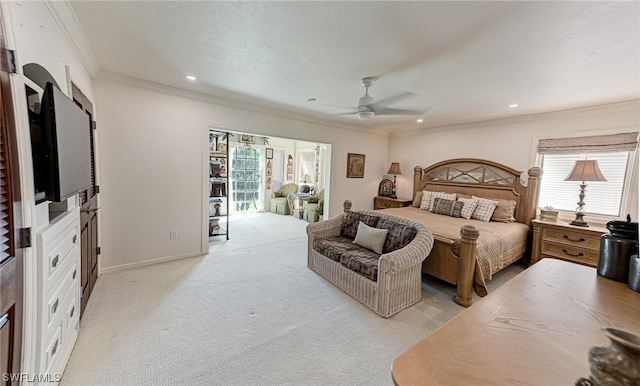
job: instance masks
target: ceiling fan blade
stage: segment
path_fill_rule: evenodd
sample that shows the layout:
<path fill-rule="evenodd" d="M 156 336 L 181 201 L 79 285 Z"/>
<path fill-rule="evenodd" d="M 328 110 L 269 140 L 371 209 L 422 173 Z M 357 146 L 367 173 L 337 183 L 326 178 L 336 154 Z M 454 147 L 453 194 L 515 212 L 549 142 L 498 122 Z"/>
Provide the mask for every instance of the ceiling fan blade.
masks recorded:
<path fill-rule="evenodd" d="M 415 95 L 414 93 L 410 92 L 403 92 L 381 100 L 368 104 L 369 108 L 376 112 L 379 110 L 383 109 L 387 106 L 395 103 L 401 100 L 409 97 Z"/>
<path fill-rule="evenodd" d="M 377 115 L 421 115 L 429 111 L 429 108 L 425 109 L 417 110 L 407 109 L 385 108 L 375 111 L 376 116 Z"/>
<path fill-rule="evenodd" d="M 335 103 L 328 103 L 317 101 L 316 100 L 315 104 L 342 109 L 348 109 L 352 110 L 357 108 L 355 106 L 339 102 L 334 104 Z"/>
<path fill-rule="evenodd" d="M 332 115 L 351 115 L 358 114 L 358 111 L 356 110 L 354 111 L 352 111 L 343 113 L 331 114 Z"/>

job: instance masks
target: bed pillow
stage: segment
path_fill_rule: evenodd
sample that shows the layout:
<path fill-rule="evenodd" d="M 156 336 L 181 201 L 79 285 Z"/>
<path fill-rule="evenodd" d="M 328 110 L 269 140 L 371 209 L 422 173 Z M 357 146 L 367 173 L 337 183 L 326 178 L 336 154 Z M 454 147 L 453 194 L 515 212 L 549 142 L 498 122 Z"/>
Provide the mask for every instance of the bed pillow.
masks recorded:
<path fill-rule="evenodd" d="M 515 218 L 514 216 L 516 205 L 516 201 L 510 200 L 500 199 L 491 217 L 490 221 L 503 222 L 514 222 Z"/>
<path fill-rule="evenodd" d="M 478 204 L 477 200 L 475 200 L 471 198 L 458 198 L 458 200 L 456 201 L 463 203 L 463 207 L 461 211 L 461 217 L 466 219 L 470 219 Z"/>
<path fill-rule="evenodd" d="M 461 217 L 461 212 L 463 208 L 464 204 L 458 201 L 439 198 L 435 198 L 432 211 L 433 213 L 446 215 L 452 217 Z"/>
<path fill-rule="evenodd" d="M 420 209 L 432 211 L 435 198 L 440 198 L 450 200 L 456 200 L 456 193 L 451 193 L 432 191 L 423 191 L 423 196 L 421 202 Z"/>
<path fill-rule="evenodd" d="M 423 195 L 423 191 L 419 191 L 417 192 L 416 192 L 412 205 L 413 207 L 420 208 Z"/>
<path fill-rule="evenodd" d="M 472 219 L 476 219 L 485 222 L 489 222 L 498 203 L 498 200 L 490 200 L 473 196 L 471 198 L 477 200 L 478 204 L 472 215 Z"/>
<path fill-rule="evenodd" d="M 388 229 L 381 229 L 368 226 L 364 222 L 360 221 L 358 227 L 356 235 L 353 243 L 363 247 L 371 250 L 379 254 L 381 254 L 388 233 Z"/>

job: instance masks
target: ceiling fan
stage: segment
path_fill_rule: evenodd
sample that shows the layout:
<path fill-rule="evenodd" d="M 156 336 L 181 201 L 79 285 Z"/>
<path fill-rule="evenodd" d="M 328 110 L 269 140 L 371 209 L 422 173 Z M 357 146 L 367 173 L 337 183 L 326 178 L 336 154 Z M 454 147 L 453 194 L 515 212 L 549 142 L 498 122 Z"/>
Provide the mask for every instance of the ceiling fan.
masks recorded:
<path fill-rule="evenodd" d="M 359 100 L 357 110 L 341 114 L 339 115 L 346 115 L 355 114 L 359 119 L 366 120 L 374 119 L 374 116 L 387 115 L 423 115 L 427 110 L 418 110 L 389 108 L 388 106 L 415 94 L 408 92 L 404 92 L 376 101 L 368 93 L 369 87 L 371 87 L 376 78 L 372 77 L 366 77 L 361 79 L 361 83 L 365 88 L 365 94 Z"/>

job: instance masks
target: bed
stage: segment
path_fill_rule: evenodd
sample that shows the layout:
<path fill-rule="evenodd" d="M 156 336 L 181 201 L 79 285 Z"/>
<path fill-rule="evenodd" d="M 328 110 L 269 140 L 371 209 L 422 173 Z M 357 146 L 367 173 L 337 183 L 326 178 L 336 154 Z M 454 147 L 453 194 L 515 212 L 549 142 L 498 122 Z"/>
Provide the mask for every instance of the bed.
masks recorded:
<path fill-rule="evenodd" d="M 531 250 L 531 221 L 536 215 L 539 181 L 542 172 L 540 168 L 534 167 L 528 170 L 528 180 L 526 186 L 520 182 L 522 172 L 492 161 L 469 158 L 460 158 L 440 162 L 425 168 L 418 166 L 414 167 L 413 190 L 414 204 L 408 207 L 383 209 L 385 212 L 422 223 L 433 232 L 435 242 L 431 253 L 425 260 L 422 267 L 423 272 L 457 286 L 457 293 L 454 299 L 457 304 L 467 307 L 472 304 L 472 290 L 480 296 L 487 295 L 486 282 L 497 272 L 525 256 Z M 504 222 L 491 221 L 487 222 L 471 219 L 450 217 L 442 214 L 436 214 L 419 208 L 423 191 L 453 193 L 459 198 L 470 198 L 474 196 L 510 204 L 513 215 L 512 221 Z"/>

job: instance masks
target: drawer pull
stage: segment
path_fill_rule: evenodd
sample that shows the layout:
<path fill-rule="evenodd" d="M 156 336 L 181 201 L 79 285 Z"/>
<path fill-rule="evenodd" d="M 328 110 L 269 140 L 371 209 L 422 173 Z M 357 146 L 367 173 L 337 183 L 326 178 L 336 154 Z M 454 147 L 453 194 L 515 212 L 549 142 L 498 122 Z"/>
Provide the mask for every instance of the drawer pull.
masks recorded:
<path fill-rule="evenodd" d="M 77 274 L 77 270 L 74 270 L 72 274 L 72 279 L 75 279 Z"/>
<path fill-rule="evenodd" d="M 579 239 L 573 239 L 571 238 L 567 235 L 563 235 L 564 238 L 569 241 L 576 242 L 583 242 L 587 240 L 581 236 Z"/>
<path fill-rule="evenodd" d="M 58 264 L 59 260 L 59 255 L 56 255 L 52 261 L 51 264 L 52 268 L 56 268 Z"/>
<path fill-rule="evenodd" d="M 568 255 L 574 257 L 584 257 L 584 253 L 580 252 L 576 254 L 569 253 L 566 249 L 562 249 L 562 253 L 563 252 Z"/>
<path fill-rule="evenodd" d="M 57 311 L 57 310 L 59 303 L 59 299 L 57 299 L 55 303 L 54 303 L 52 307 L 52 311 L 51 314 L 54 315 Z"/>
<path fill-rule="evenodd" d="M 75 311 L 75 305 L 71 310 L 69 314 L 69 317 L 72 318 L 73 318 Z"/>
<path fill-rule="evenodd" d="M 52 348 L 51 353 L 52 358 L 56 353 L 58 345 L 58 341 L 57 338 Z"/>
<path fill-rule="evenodd" d="M 392 205 L 389 203 L 384 203 L 384 206 L 389 207 Z"/>
<path fill-rule="evenodd" d="M 77 235 L 74 235 L 72 239 L 73 244 L 75 244 L 77 240 Z"/>

